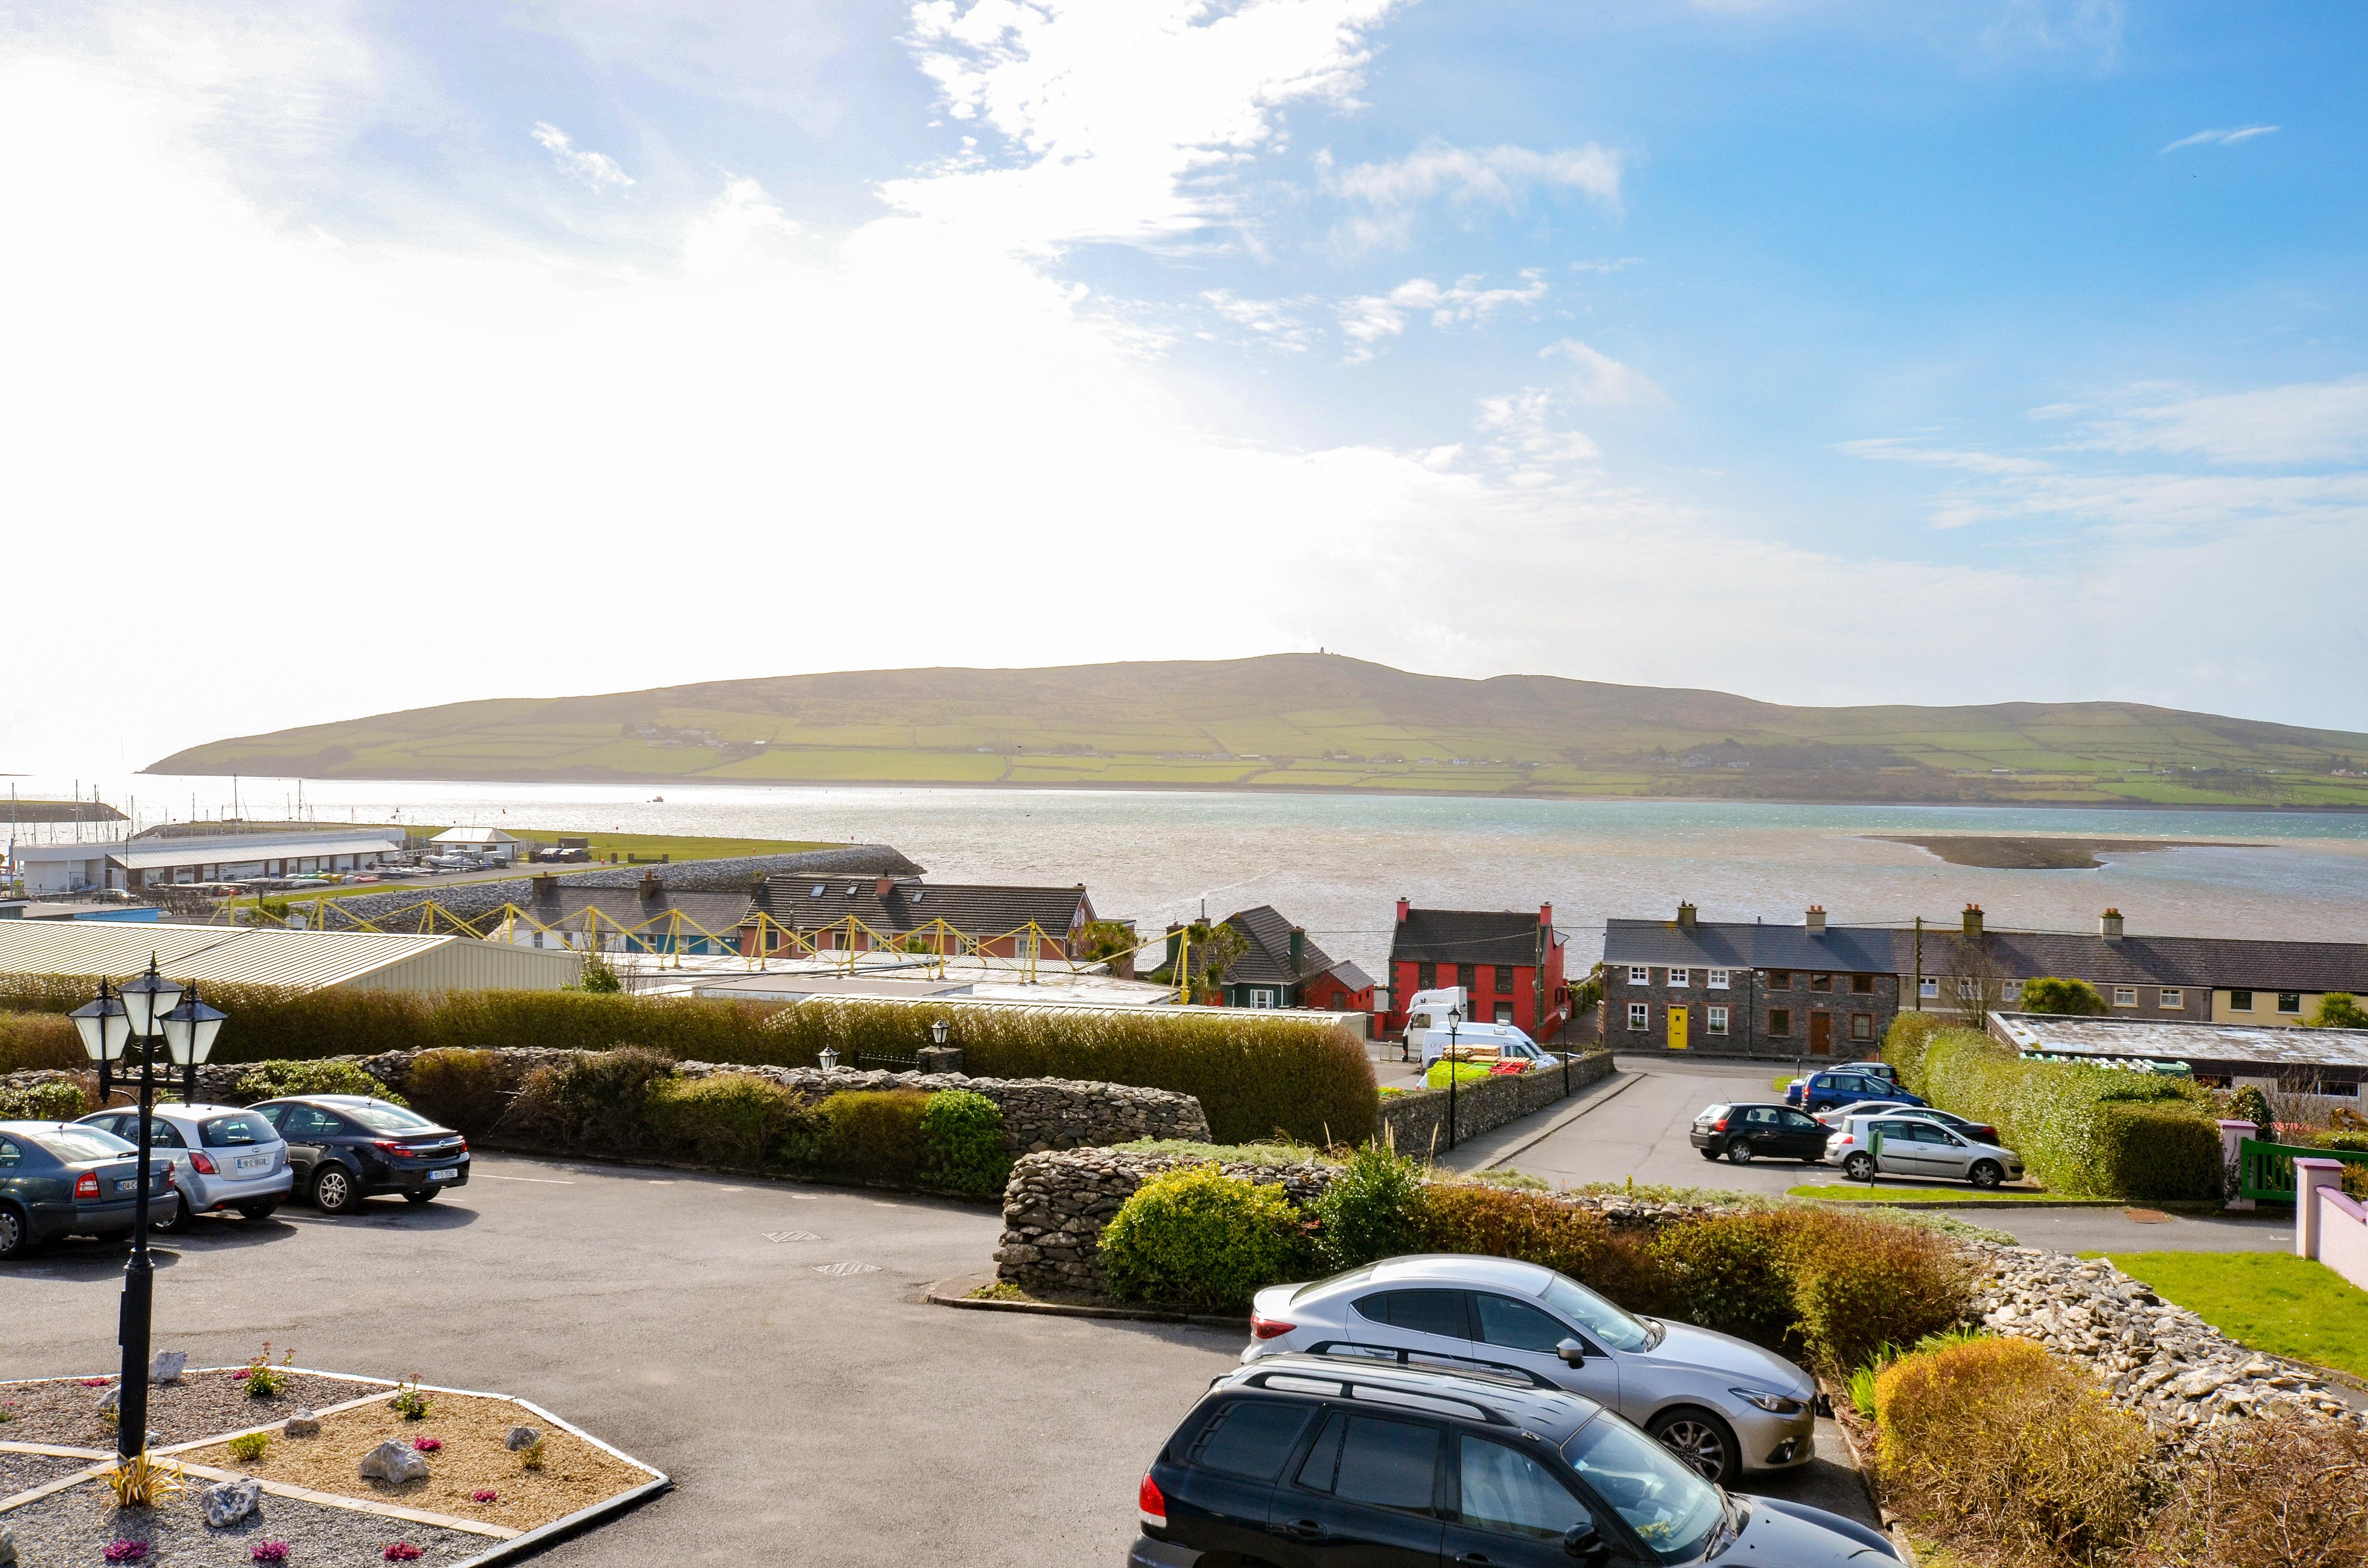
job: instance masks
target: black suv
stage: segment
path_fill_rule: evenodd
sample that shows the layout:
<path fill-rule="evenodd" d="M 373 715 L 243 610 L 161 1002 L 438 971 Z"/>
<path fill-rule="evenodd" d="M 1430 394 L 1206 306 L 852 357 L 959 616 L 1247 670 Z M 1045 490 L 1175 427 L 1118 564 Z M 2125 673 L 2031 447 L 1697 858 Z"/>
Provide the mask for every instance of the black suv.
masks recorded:
<path fill-rule="evenodd" d="M 1900 1555 L 1883 1535 L 1836 1515 L 1780 1500 L 1734 1495 L 1701 1478 L 1656 1441 L 1591 1400 L 1513 1375 L 1453 1372 L 1346 1355 L 1286 1355 L 1262 1358 L 1218 1378 L 1153 1462 L 1139 1489 L 1140 1533 L 1127 1568 L 1656 1568 L 1722 1558 L 1754 1568 L 1873 1568 Z"/>
<path fill-rule="evenodd" d="M 264 1101 L 248 1108 L 269 1120 L 286 1144 L 295 1191 L 326 1214 L 349 1212 L 365 1196 L 399 1192 L 412 1203 L 426 1203 L 444 1189 L 467 1185 L 470 1162 L 465 1138 L 407 1109 L 367 1096 L 312 1095 Z"/>
<path fill-rule="evenodd" d="M 1832 1131 L 1804 1110 L 1780 1104 L 1713 1104 L 1697 1116 L 1691 1130 L 1690 1142 L 1708 1160 L 1725 1158 L 1739 1165 L 1756 1158 L 1782 1158 L 1806 1162 L 1822 1162 Z"/>

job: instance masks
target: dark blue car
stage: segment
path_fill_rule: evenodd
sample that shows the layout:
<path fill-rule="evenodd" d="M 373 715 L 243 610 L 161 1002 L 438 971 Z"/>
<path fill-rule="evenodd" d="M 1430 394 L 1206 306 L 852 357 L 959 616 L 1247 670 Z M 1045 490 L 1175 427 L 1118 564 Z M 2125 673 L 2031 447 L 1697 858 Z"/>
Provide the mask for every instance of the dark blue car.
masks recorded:
<path fill-rule="evenodd" d="M 1795 1081 L 1786 1088 L 1786 1103 L 1813 1114 L 1865 1100 L 1882 1100 L 1903 1106 L 1924 1107 L 1929 1103 L 1901 1087 L 1890 1075 L 1855 1067 L 1823 1071 Z"/>

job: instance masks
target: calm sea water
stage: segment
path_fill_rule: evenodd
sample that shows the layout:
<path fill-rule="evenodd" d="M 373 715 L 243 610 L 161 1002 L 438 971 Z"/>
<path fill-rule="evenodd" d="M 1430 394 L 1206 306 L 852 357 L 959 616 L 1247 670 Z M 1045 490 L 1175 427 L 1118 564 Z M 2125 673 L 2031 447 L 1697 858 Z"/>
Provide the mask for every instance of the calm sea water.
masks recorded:
<path fill-rule="evenodd" d="M 1452 908 L 1523 908 L 1550 901 L 1577 958 L 1598 955 L 1604 918 L 1668 916 L 1688 898 L 1709 918 L 1797 922 L 1809 903 L 1822 903 L 1836 922 L 1955 921 L 1964 903 L 1981 903 L 1993 925 L 2090 931 L 2101 907 L 2118 905 L 2135 932 L 2368 940 L 2368 815 L 1982 808 L 1571 801 L 1133 791 L 515 785 L 306 781 L 303 801 L 322 820 L 386 820 L 891 843 L 942 881 L 1085 881 L 1099 912 L 1154 929 L 1177 917 L 1270 903 L 1308 927 L 1332 953 L 1374 967 L 1386 949 L 1395 899 Z M 2099 870 L 2015 871 L 1952 867 L 1919 848 L 1861 836 L 1877 833 L 2029 833 L 2245 841 L 2245 848 L 2189 847 L 2113 857 Z M 96 780 L 112 803 L 136 797 L 142 822 L 229 808 L 229 780 L 139 776 Z M 246 779 L 238 788 L 248 816 L 279 816 L 295 800 L 294 781 Z M 69 781 L 25 780 L 28 795 Z"/>

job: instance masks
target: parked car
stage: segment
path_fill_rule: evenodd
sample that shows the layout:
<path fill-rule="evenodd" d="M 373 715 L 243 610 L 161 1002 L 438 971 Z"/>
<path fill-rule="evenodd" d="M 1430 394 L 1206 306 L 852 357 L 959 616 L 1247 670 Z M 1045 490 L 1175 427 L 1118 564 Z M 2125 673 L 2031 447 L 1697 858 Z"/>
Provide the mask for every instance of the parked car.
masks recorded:
<path fill-rule="evenodd" d="M 1703 1479 L 1599 1401 L 1511 1374 L 1462 1373 L 1321 1355 L 1290 1354 L 1259 1359 L 1217 1378 L 1159 1451 L 1137 1488 L 1139 1534 L 1126 1559 L 1128 1568 L 1214 1568 L 1253 1562 L 1292 1568 L 1437 1568 L 1447 1562 L 1509 1568 L 1600 1568 L 1719 1562 L 1756 1568 L 1825 1568 L 1898 1560 L 1898 1551 L 1874 1529 L 1792 1501 L 1734 1495 Z"/>
<path fill-rule="evenodd" d="M 1892 1111 L 1918 1108 L 1900 1098 L 1878 1098 L 1850 1102 L 1817 1112 L 1814 1119 L 1830 1131 L 1850 1115 L 1878 1115 Z"/>
<path fill-rule="evenodd" d="M 1725 1159 L 1743 1165 L 1756 1158 L 1790 1158 L 1812 1164 L 1823 1160 L 1829 1129 L 1800 1109 L 1774 1104 L 1713 1104 L 1696 1116 L 1689 1141 L 1708 1160 Z"/>
<path fill-rule="evenodd" d="M 1508 1371 L 1600 1400 L 1666 1444 L 1707 1479 L 1728 1484 L 1748 1471 L 1788 1468 L 1811 1459 L 1816 1385 L 1802 1369 L 1759 1347 L 1713 1331 L 1632 1315 L 1593 1290 L 1542 1265 L 1464 1254 L 1403 1256 L 1308 1284 L 1275 1286 L 1257 1294 L 1245 1362 L 1290 1352 L 1364 1353 Z"/>
<path fill-rule="evenodd" d="M 313 1094 L 265 1101 L 248 1108 L 268 1119 L 286 1144 L 295 1189 L 324 1213 L 347 1213 L 365 1197 L 397 1192 L 415 1204 L 427 1202 L 443 1190 L 467 1185 L 471 1160 L 464 1137 L 410 1110 L 370 1096 Z"/>
<path fill-rule="evenodd" d="M 1999 1142 L 1998 1131 L 1990 1124 L 1975 1122 L 1949 1112 L 1927 1106 L 1910 1107 L 1897 1101 L 1880 1100 L 1862 1102 L 1820 1113 L 1815 1119 L 1829 1131 L 1839 1127 L 1849 1117 L 1896 1113 L 1935 1121 L 1978 1142 L 1996 1143 Z"/>
<path fill-rule="evenodd" d="M 292 1175 L 285 1145 L 268 1119 L 238 1107 L 205 1104 L 165 1104 L 153 1108 L 151 1149 L 171 1162 L 171 1181 L 180 1199 L 174 1215 L 156 1228 L 187 1231 L 199 1213 L 232 1208 L 250 1221 L 269 1217 L 291 1191 Z M 114 1108 L 82 1118 L 75 1125 L 97 1128 L 131 1144 L 138 1142 L 138 1110 Z"/>
<path fill-rule="evenodd" d="M 1850 1179 L 1865 1180 L 1879 1168 L 1882 1174 L 1967 1181 L 1979 1187 L 1996 1187 L 2004 1180 L 2021 1180 L 2025 1170 L 2018 1153 L 1991 1142 L 1978 1142 L 1945 1126 L 1916 1115 L 1853 1117 L 1834 1132 L 1827 1145 L 1827 1161 L 1839 1165 Z M 1875 1134 L 1883 1135 L 1879 1157 L 1875 1149 Z"/>
<path fill-rule="evenodd" d="M 135 1224 L 140 1162 L 135 1145 L 78 1122 L 0 1121 L 0 1260 L 18 1259 L 40 1241 L 69 1234 L 105 1237 L 130 1232 Z M 158 1158 L 149 1163 L 151 1218 L 168 1218 L 177 1200 L 171 1187 L 169 1163 Z"/>
<path fill-rule="evenodd" d="M 1927 1103 L 1903 1089 L 1886 1074 L 1877 1074 L 1856 1067 L 1818 1072 L 1788 1086 L 1786 1102 L 1813 1113 L 1862 1100 L 1880 1099 L 1918 1106 Z"/>

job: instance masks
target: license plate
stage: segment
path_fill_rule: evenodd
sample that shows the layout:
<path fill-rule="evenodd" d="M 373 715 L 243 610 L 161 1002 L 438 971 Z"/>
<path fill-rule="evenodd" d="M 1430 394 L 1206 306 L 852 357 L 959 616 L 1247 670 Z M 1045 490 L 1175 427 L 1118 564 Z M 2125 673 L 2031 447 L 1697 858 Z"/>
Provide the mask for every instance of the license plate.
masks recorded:
<path fill-rule="evenodd" d="M 257 1155 L 239 1158 L 236 1162 L 236 1168 L 242 1171 L 253 1170 L 264 1167 L 268 1162 L 269 1156 Z"/>
<path fill-rule="evenodd" d="M 131 1179 L 120 1179 L 117 1181 L 116 1187 L 119 1193 L 130 1193 L 136 1192 L 138 1184 L 136 1178 Z"/>
<path fill-rule="evenodd" d="M 432 1170 L 427 1173 L 430 1181 L 442 1181 L 455 1179 L 458 1175 L 457 1169 L 448 1168 Z"/>

